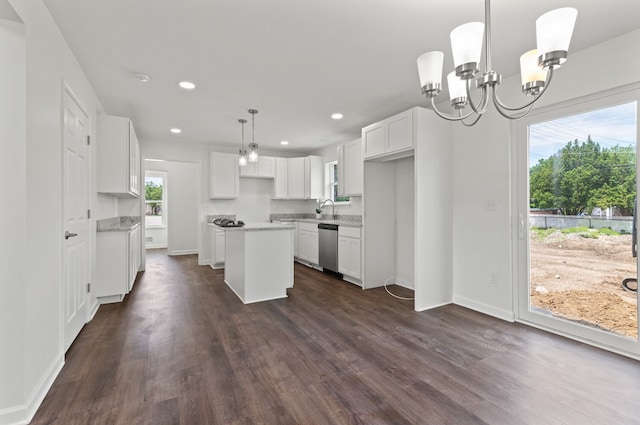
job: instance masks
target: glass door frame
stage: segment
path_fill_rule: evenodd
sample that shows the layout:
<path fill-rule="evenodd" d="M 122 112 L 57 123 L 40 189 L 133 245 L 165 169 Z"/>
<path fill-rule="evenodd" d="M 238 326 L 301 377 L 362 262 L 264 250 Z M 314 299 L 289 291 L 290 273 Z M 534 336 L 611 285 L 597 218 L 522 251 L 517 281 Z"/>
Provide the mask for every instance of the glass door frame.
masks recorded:
<path fill-rule="evenodd" d="M 640 82 L 535 110 L 528 116 L 512 123 L 511 134 L 512 214 L 512 251 L 513 303 L 516 317 L 516 321 L 630 357 L 640 359 L 640 342 L 571 321 L 544 315 L 529 310 L 529 299 L 530 253 L 529 249 L 530 233 L 528 222 L 529 206 L 529 145 L 528 130 L 530 125 L 611 106 L 636 101 L 636 199 L 640 190 L 640 162 L 638 158 L 640 149 Z M 638 303 L 638 316 L 640 320 L 640 303 Z M 640 256 L 636 260 L 640 265 Z"/>

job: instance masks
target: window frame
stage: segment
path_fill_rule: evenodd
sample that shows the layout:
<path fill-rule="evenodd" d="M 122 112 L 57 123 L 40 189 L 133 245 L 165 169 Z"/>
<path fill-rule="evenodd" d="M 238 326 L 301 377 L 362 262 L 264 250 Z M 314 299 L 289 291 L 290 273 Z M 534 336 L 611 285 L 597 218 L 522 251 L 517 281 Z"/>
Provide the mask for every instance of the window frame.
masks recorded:
<path fill-rule="evenodd" d="M 338 169 L 338 161 L 336 160 L 325 164 L 325 182 L 324 189 L 325 199 L 329 199 L 334 202 L 335 206 L 341 206 L 350 205 L 350 197 L 344 196 L 341 198 L 348 198 L 344 201 L 335 201 L 334 193 L 338 193 L 338 188 L 340 175 L 338 174 L 336 179 L 335 176 Z"/>
<path fill-rule="evenodd" d="M 144 195 L 145 205 L 145 228 L 156 229 L 167 228 L 167 207 L 166 209 L 167 201 L 167 187 L 168 173 L 163 171 L 152 171 L 150 170 L 145 172 L 144 186 L 145 190 Z M 160 201 L 154 200 L 146 200 L 146 183 L 148 177 L 153 178 L 158 178 L 162 179 L 162 198 Z M 162 220 L 161 224 L 156 225 L 152 224 L 148 224 L 146 221 L 146 205 L 152 202 L 161 203 L 161 216 Z"/>

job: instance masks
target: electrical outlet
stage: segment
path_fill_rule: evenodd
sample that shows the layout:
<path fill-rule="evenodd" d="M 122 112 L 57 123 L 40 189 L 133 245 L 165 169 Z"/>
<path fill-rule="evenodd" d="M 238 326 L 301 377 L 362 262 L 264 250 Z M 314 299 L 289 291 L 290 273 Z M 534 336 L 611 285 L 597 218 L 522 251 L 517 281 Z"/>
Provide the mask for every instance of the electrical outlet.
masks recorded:
<path fill-rule="evenodd" d="M 492 285 L 498 285 L 498 273 L 494 272 L 490 274 L 489 283 Z"/>
<path fill-rule="evenodd" d="M 497 211 L 497 200 L 495 199 L 487 199 L 485 203 L 485 210 L 488 211 Z"/>

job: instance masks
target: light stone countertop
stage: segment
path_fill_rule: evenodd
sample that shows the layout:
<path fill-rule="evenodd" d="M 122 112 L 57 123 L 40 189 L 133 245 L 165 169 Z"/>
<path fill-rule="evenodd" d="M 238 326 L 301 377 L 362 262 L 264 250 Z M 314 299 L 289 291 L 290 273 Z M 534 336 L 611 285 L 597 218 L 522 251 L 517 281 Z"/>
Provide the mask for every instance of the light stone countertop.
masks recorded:
<path fill-rule="evenodd" d="M 320 223 L 329 224 L 335 224 L 339 226 L 362 228 L 362 223 L 352 221 L 342 220 L 318 219 L 296 218 L 290 219 L 286 219 L 277 220 L 283 223 L 294 222 Z"/>
<path fill-rule="evenodd" d="M 141 225 L 141 216 L 120 216 L 96 221 L 96 228 L 97 232 L 126 232 L 131 230 L 136 227 Z"/>
<path fill-rule="evenodd" d="M 290 224 L 282 224 L 263 222 L 254 222 L 252 223 L 247 223 L 242 227 L 224 227 L 220 226 L 210 223 L 208 225 L 215 228 L 226 231 L 255 231 L 278 230 L 290 230 L 294 229 L 294 226 Z"/>

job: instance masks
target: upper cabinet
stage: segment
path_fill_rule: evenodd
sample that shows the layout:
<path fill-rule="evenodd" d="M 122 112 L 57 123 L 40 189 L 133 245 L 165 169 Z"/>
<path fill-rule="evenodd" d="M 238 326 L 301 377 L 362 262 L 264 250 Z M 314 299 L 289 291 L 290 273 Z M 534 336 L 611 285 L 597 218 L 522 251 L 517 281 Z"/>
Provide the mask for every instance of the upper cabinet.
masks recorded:
<path fill-rule="evenodd" d="M 357 139 L 338 147 L 338 187 L 340 196 L 358 196 L 362 195 L 362 148 L 361 139 Z"/>
<path fill-rule="evenodd" d="M 229 153 L 210 152 L 210 170 L 209 195 L 210 199 L 234 199 L 238 197 L 239 191 L 239 176 L 238 155 Z"/>
<path fill-rule="evenodd" d="M 323 169 L 322 158 L 317 156 L 307 156 L 309 157 L 291 158 L 276 158 L 275 168 L 274 193 L 274 199 L 315 199 L 324 197 L 323 190 Z"/>
<path fill-rule="evenodd" d="M 392 154 L 398 157 L 409 155 L 414 147 L 414 108 L 376 123 L 370 125 L 362 129 L 362 153 L 364 159 L 372 159 Z"/>
<path fill-rule="evenodd" d="M 125 197 L 139 197 L 141 192 L 141 168 L 140 149 L 133 125 L 130 118 L 105 115 L 99 114 L 97 124 L 98 146 L 98 175 L 97 188 L 98 192 Z"/>
<path fill-rule="evenodd" d="M 275 178 L 276 159 L 275 157 L 263 156 L 259 156 L 257 162 L 248 162 L 246 166 L 240 168 L 240 177 L 259 178 Z"/>

